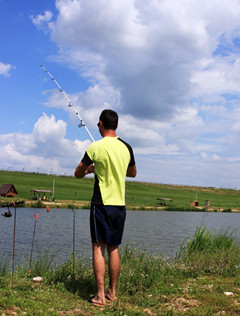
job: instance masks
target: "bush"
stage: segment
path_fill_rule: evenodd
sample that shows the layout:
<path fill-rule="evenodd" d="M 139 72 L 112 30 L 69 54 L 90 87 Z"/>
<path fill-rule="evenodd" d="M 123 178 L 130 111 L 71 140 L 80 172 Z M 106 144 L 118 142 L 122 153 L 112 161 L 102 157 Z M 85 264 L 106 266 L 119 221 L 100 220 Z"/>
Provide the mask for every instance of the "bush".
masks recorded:
<path fill-rule="evenodd" d="M 76 209 L 77 209 L 77 206 L 76 206 L 72 204 L 68 204 L 67 207 L 69 209 L 73 209 L 71 210 Z"/>
<path fill-rule="evenodd" d="M 229 209 L 223 209 L 223 212 L 232 212 L 232 209 L 228 208 Z"/>
<path fill-rule="evenodd" d="M 36 201 L 38 202 L 32 203 L 31 203 L 30 207 L 35 208 L 45 208 L 46 207 L 41 201 L 41 200 Z"/>

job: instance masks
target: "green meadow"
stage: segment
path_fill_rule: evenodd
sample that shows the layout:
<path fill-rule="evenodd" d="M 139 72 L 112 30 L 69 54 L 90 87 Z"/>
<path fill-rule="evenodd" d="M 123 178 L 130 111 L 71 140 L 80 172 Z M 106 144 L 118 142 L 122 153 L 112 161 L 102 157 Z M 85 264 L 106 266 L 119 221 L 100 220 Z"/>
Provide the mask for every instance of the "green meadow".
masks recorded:
<path fill-rule="evenodd" d="M 240 209 L 240 190 L 218 188 L 175 185 L 148 183 L 132 181 L 126 181 L 126 201 L 128 209 L 135 208 L 148 209 L 146 208 L 156 209 L 157 202 L 157 198 L 167 198 L 172 200 L 171 207 L 172 210 L 191 210 L 190 201 L 193 201 L 197 198 L 200 207 L 204 208 L 206 199 L 210 201 L 210 207 L 213 209 L 232 210 L 236 210 Z M 14 184 L 18 192 L 15 199 L 31 200 L 31 196 L 30 191 L 34 189 L 53 190 L 53 183 L 55 178 L 55 202 L 65 202 L 69 205 L 73 205 L 77 202 L 83 202 L 87 205 L 91 199 L 94 180 L 91 178 L 78 179 L 72 176 L 61 176 L 44 174 L 20 172 L 0 171 L 0 185 L 5 184 Z M 5 198 L 0 201 L 6 200 Z"/>

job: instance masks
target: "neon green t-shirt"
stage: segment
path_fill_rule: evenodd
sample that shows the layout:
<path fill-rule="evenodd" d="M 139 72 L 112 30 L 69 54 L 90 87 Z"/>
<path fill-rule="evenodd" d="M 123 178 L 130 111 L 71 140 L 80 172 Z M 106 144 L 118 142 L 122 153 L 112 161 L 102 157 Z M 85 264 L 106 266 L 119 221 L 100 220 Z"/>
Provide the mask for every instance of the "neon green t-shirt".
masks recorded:
<path fill-rule="evenodd" d="M 95 191 L 97 184 L 99 187 L 103 205 L 118 205 L 120 206 L 125 205 L 125 179 L 127 171 L 130 161 L 134 166 L 135 163 L 132 151 L 131 146 L 124 142 L 118 137 L 105 137 L 98 141 L 92 143 L 88 148 L 86 153 L 91 160 L 94 164 L 95 180 Z"/>

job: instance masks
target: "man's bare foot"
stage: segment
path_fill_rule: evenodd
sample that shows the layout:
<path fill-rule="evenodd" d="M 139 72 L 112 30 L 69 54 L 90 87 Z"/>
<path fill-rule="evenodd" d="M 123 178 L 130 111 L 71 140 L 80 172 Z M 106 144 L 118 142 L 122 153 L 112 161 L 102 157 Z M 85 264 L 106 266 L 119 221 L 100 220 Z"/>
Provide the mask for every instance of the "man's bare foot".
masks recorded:
<path fill-rule="evenodd" d="M 106 300 L 111 301 L 115 301 L 116 303 L 117 299 L 116 295 L 113 295 L 110 290 L 107 290 L 105 294 L 105 296 Z"/>
<path fill-rule="evenodd" d="M 95 296 L 91 297 L 88 301 L 90 303 L 95 306 L 102 307 L 104 307 L 106 304 L 106 300 L 104 299 L 102 299 L 97 296 Z"/>

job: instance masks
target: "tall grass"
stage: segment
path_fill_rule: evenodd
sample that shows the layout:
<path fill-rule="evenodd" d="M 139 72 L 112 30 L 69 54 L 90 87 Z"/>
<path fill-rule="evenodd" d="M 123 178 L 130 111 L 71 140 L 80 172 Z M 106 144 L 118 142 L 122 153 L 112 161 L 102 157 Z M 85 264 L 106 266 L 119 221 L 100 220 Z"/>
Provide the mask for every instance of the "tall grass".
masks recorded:
<path fill-rule="evenodd" d="M 173 265 L 169 263 L 162 257 L 156 257 L 151 254 L 147 254 L 145 251 L 141 251 L 138 249 L 134 249 L 131 245 L 127 245 L 121 253 L 121 265 L 122 269 L 120 275 L 119 281 L 118 292 L 123 295 L 133 296 L 140 295 L 139 298 L 143 299 L 147 297 L 149 294 L 153 295 L 159 291 L 163 294 L 169 294 L 172 290 L 170 285 L 173 279 L 175 279 L 176 275 L 175 269 L 173 269 Z"/>
<path fill-rule="evenodd" d="M 234 239 L 233 233 L 224 232 L 222 233 L 217 233 L 217 234 L 212 231 L 207 231 L 205 226 L 201 226 L 196 228 L 195 234 L 192 238 L 188 238 L 187 241 L 183 242 L 177 254 L 177 260 L 184 263 L 193 269 L 200 271 L 210 272 L 217 273 L 223 275 L 234 275 L 238 273 L 238 268 L 240 265 L 240 253 L 239 244 L 235 237 Z"/>
<path fill-rule="evenodd" d="M 0 277 L 7 275 L 9 272 L 9 257 L 5 256 L 7 257 L 4 257 L 0 262 Z"/>

